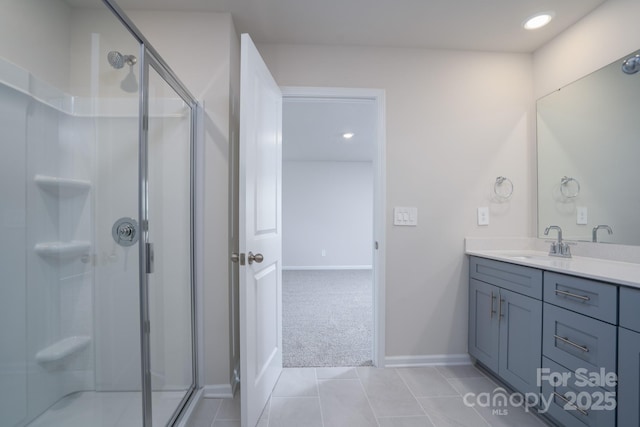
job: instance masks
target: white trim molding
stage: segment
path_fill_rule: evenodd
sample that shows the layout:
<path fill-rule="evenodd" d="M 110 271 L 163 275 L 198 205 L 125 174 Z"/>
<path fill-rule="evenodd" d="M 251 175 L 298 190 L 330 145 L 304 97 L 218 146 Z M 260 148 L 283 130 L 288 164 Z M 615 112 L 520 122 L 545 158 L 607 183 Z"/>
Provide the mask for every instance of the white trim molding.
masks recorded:
<path fill-rule="evenodd" d="M 361 88 L 301 87 L 281 87 L 283 98 L 300 99 L 332 100 L 339 99 L 363 99 L 375 101 L 377 110 L 376 135 L 377 135 L 375 156 L 373 162 L 374 166 L 373 237 L 375 249 L 372 249 L 373 263 L 372 268 L 374 280 L 374 323 L 372 357 L 374 366 L 385 367 L 385 330 L 386 320 L 385 298 L 386 230 L 386 106 L 385 91 L 381 89 Z"/>
<path fill-rule="evenodd" d="M 282 269 L 283 271 L 310 270 L 371 270 L 373 265 L 336 265 L 334 266 L 283 266 Z"/>
<path fill-rule="evenodd" d="M 413 367 L 457 365 L 471 365 L 472 361 L 470 355 L 466 353 L 462 354 L 427 355 L 415 356 L 389 356 L 385 358 L 385 367 L 399 368 L 402 367 Z"/>
<path fill-rule="evenodd" d="M 216 384 L 214 385 L 208 385 L 204 386 L 204 393 L 203 397 L 206 398 L 222 398 L 220 399 L 229 398 L 229 399 L 233 398 L 233 389 L 231 384 Z"/>

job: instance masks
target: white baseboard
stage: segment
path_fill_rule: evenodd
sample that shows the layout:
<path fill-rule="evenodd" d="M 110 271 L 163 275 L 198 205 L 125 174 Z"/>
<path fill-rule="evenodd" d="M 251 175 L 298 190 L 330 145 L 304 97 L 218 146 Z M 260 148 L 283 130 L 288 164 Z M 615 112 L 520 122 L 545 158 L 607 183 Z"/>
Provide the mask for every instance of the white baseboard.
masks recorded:
<path fill-rule="evenodd" d="M 233 398 L 233 389 L 231 384 L 218 384 L 214 385 L 206 385 L 203 387 L 204 391 L 204 398 Z"/>
<path fill-rule="evenodd" d="M 469 365 L 472 363 L 469 354 L 462 354 L 427 355 L 417 356 L 389 356 L 385 357 L 385 367 L 411 367 L 434 366 L 457 365 Z"/>
<path fill-rule="evenodd" d="M 336 266 L 283 266 L 282 269 L 283 271 L 287 270 L 291 271 L 300 270 L 371 270 L 373 265 L 338 265 Z"/>

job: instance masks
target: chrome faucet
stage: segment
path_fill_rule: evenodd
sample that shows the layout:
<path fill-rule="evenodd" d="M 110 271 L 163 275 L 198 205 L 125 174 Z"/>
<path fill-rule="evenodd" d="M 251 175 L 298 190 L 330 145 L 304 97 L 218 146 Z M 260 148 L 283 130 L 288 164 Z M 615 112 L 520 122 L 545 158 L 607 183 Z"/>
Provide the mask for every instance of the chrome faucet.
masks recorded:
<path fill-rule="evenodd" d="M 610 226 L 606 225 L 598 225 L 594 227 L 592 231 L 592 242 L 597 242 L 597 232 L 599 229 L 603 229 L 607 230 L 609 235 L 613 234 L 613 232 Z"/>
<path fill-rule="evenodd" d="M 551 243 L 549 254 L 551 256 L 555 256 L 569 258 L 571 257 L 571 253 L 569 245 L 563 241 L 562 235 L 562 231 L 561 227 L 555 225 L 551 225 L 544 230 L 544 235 L 548 235 L 551 230 L 557 230 L 557 241 Z"/>

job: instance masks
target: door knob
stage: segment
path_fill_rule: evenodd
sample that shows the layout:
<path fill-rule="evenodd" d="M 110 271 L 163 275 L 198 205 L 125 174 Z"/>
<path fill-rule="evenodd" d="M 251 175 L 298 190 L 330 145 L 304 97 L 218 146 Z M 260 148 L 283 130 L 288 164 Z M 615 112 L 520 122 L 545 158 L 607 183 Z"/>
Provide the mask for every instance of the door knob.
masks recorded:
<path fill-rule="evenodd" d="M 255 261 L 257 263 L 261 263 L 264 259 L 263 255 L 259 253 L 254 255 L 252 252 L 249 252 L 248 255 L 248 263 L 251 264 Z"/>

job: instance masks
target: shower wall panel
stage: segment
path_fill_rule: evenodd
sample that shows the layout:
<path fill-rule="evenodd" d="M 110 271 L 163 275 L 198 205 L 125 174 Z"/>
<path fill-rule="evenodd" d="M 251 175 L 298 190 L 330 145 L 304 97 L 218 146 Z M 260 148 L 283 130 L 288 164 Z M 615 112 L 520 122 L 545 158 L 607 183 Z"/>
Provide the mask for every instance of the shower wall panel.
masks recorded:
<path fill-rule="evenodd" d="M 93 151 L 93 127 L 67 112 L 31 99 L 27 111 L 26 142 L 27 162 L 25 179 L 27 183 L 27 275 L 26 279 L 27 299 L 27 320 L 28 408 L 29 418 L 36 416 L 64 396 L 75 391 L 94 389 L 93 328 L 93 273 L 90 254 L 92 242 L 92 206 L 91 199 Z"/>
<path fill-rule="evenodd" d="M 27 356 L 26 279 L 26 259 L 27 249 L 25 237 L 26 233 L 26 134 L 25 136 L 27 98 L 15 90 L 0 84 L 0 128 L 2 132 L 0 139 L 0 192 L 2 199 L 0 206 L 0 269 L 2 276 L 0 283 L 0 349 L 0 412 L 3 422 L 10 426 L 16 425 L 27 416 Z"/>
<path fill-rule="evenodd" d="M 96 391 L 141 391 L 139 307 L 138 262 L 139 258 L 138 245 L 124 247 L 117 244 L 112 235 L 112 225 L 121 217 L 138 218 L 138 120 L 136 115 L 127 117 L 100 117 L 95 119 L 98 131 L 96 192 L 95 239 L 96 268 L 95 272 L 96 290 L 95 306 L 96 318 Z M 138 105 L 132 100 L 133 108 Z"/>
<path fill-rule="evenodd" d="M 92 122 L 72 113 L 70 97 L 9 62 L 0 59 L 0 120 L 3 131 L 0 160 L 2 199 L 0 253 L 4 282 L 0 289 L 0 337 L 3 344 L 0 348 L 0 411 L 3 425 L 22 425 L 39 414 L 66 394 L 94 388 L 93 325 L 93 272 L 90 252 L 93 239 L 92 203 L 91 188 L 94 153 L 94 127 Z"/>

